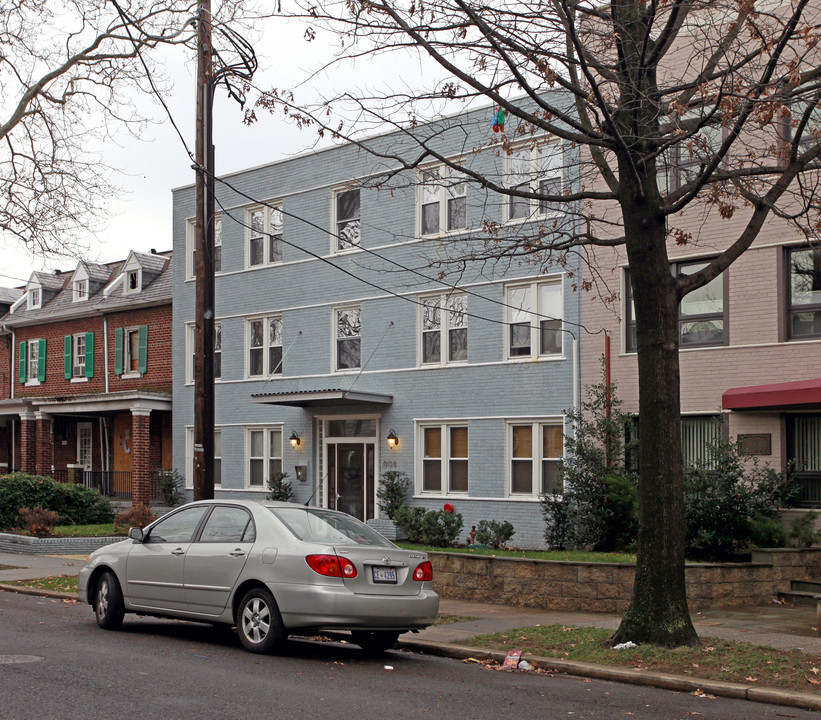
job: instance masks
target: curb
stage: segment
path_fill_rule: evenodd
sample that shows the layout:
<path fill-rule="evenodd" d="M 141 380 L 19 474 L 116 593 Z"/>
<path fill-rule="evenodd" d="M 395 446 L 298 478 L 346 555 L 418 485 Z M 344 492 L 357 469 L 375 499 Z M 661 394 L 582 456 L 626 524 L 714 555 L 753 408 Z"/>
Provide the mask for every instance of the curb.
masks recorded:
<path fill-rule="evenodd" d="M 779 705 L 821 712 L 821 696 L 807 693 L 746 685 L 734 683 L 643 671 L 534 655 L 523 654 L 522 658 L 534 666 L 547 670 L 556 670 L 564 674 L 689 693 L 697 692 L 720 697 Z M 397 641 L 396 648 L 421 653 L 461 660 L 471 658 L 492 660 L 501 664 L 507 656 L 506 652 L 411 639 Z M 79 601 L 79 595 L 64 592 L 43 590 L 0 583 L 0 591 L 8 591 L 26 595 L 58 599 Z"/>
<path fill-rule="evenodd" d="M 54 591 L 23 586 L 12 585 L 0 582 L 0 591 L 14 592 L 19 594 L 44 597 L 55 599 L 72 600 L 79 601 L 79 595 L 75 594 L 58 591 Z"/>
<path fill-rule="evenodd" d="M 556 670 L 565 674 L 683 692 L 699 692 L 714 696 L 780 705 L 821 712 L 821 696 L 808 693 L 752 686 L 734 683 L 667 674 L 649 672 L 534 655 L 523 654 L 522 659 L 537 667 Z M 493 660 L 502 663 L 507 656 L 506 652 L 474 648 L 467 646 L 443 644 L 428 641 L 408 639 L 399 641 L 397 647 L 411 651 L 463 660 L 469 658 Z"/>

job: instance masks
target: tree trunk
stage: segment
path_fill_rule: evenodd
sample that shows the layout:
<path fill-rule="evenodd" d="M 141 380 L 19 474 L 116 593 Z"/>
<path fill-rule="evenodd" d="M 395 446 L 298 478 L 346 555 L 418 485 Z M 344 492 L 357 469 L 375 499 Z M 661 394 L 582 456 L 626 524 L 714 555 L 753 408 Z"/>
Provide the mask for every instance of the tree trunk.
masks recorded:
<path fill-rule="evenodd" d="M 684 573 L 686 535 L 680 429 L 678 295 L 676 279 L 672 276 L 666 249 L 666 231 L 664 218 L 653 211 L 653 201 L 645 199 L 622 202 L 636 318 L 639 391 L 639 522 L 636 576 L 631 603 L 611 641 L 615 644 L 628 641 L 671 647 L 698 644 L 698 638 L 689 614 Z"/>

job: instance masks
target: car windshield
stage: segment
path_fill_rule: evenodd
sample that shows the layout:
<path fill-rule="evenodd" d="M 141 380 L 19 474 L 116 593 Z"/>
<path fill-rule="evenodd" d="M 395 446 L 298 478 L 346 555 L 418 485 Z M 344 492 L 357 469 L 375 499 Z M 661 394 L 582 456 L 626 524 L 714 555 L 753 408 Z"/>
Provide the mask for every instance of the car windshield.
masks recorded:
<path fill-rule="evenodd" d="M 309 542 L 340 544 L 355 544 L 394 547 L 384 537 L 363 523 L 348 515 L 311 508 L 296 508 L 278 507 L 269 509 L 300 539 Z"/>

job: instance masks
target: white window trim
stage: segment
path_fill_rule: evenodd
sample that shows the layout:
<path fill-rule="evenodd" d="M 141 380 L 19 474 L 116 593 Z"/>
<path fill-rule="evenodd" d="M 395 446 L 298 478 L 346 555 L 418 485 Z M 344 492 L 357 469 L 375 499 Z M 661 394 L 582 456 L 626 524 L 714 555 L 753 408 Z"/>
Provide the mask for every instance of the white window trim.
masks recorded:
<path fill-rule="evenodd" d="M 142 289 L 142 268 L 133 268 L 125 271 L 124 275 L 123 294 L 126 295 L 132 295 L 139 294 Z M 131 289 L 129 280 L 132 273 L 136 273 L 137 282 L 135 288 Z"/>
<path fill-rule="evenodd" d="M 85 366 L 86 362 L 85 347 L 86 332 L 81 333 L 75 333 L 72 337 L 72 381 L 88 380 L 85 376 Z M 80 374 L 76 373 L 78 367 L 78 341 L 81 337 L 84 349 L 83 358 L 83 363 Z"/>
<path fill-rule="evenodd" d="M 331 247 L 331 254 L 336 255 L 362 252 L 362 190 L 361 186 L 354 184 L 348 184 L 331 188 L 331 201 L 330 205 L 331 213 L 330 225 L 331 231 L 330 239 Z M 359 244 L 351 247 L 343 248 L 339 248 L 339 238 L 337 232 L 337 198 L 339 194 L 353 190 L 359 190 L 360 209 L 359 214 L 360 231 Z"/>
<path fill-rule="evenodd" d="M 522 150 L 530 148 L 530 162 L 534 164 L 538 162 L 540 153 L 543 148 L 555 145 L 557 154 L 564 156 L 565 148 L 561 142 L 544 140 L 533 143 L 520 144 L 513 147 L 510 154 L 506 154 L 504 158 L 504 178 L 505 186 L 511 188 L 515 187 L 513 182 L 510 168 L 513 155 Z M 535 198 L 517 198 L 529 203 L 530 211 L 527 216 L 520 218 L 510 218 L 510 205 L 515 196 L 505 195 L 503 218 L 506 223 L 517 224 L 538 221 L 548 218 L 552 218 L 561 215 L 561 210 L 542 212 L 540 206 L 540 200 Z M 554 174 L 534 174 L 529 182 L 530 190 L 537 194 L 539 190 L 539 183 L 543 178 L 554 177 L 557 173 L 563 190 L 565 186 L 564 171 L 564 161 L 562 161 Z"/>
<path fill-rule="evenodd" d="M 195 232 L 195 219 L 190 219 L 186 221 L 185 254 L 185 280 L 195 280 L 196 271 L 194 261 L 194 255 L 196 243 Z"/>
<path fill-rule="evenodd" d="M 75 280 L 73 284 L 73 302 L 83 302 L 88 300 L 89 296 L 89 281 L 86 277 L 82 279 Z M 85 285 L 85 289 L 81 290 L 79 286 L 83 284 Z"/>
<path fill-rule="evenodd" d="M 428 294 L 419 297 L 418 316 L 418 332 L 417 336 L 418 344 L 417 362 L 419 367 L 433 367 L 449 365 L 464 365 L 468 363 L 468 359 L 462 360 L 450 360 L 450 354 L 449 333 L 451 329 L 461 329 L 450 327 L 451 312 L 447 309 L 447 303 L 450 298 L 456 296 L 463 296 L 468 300 L 467 293 L 458 291 Z M 440 336 L 440 360 L 436 362 L 424 362 L 424 334 L 431 331 L 424 331 L 424 302 L 432 299 L 440 299 L 440 326 L 439 330 Z M 468 338 L 470 337 L 469 324 L 463 328 L 468 331 Z"/>
<path fill-rule="evenodd" d="M 185 352 L 186 356 L 185 365 L 185 385 L 191 385 L 194 383 L 194 358 L 196 343 L 196 327 L 195 323 L 186 323 L 185 328 Z M 216 339 L 216 328 L 222 325 L 222 320 L 215 320 L 215 341 Z M 219 378 L 215 376 L 214 380 L 217 384 L 222 381 L 222 371 Z"/>
<path fill-rule="evenodd" d="M 194 468 L 193 448 L 194 442 L 194 428 L 189 426 L 185 428 L 185 466 L 186 470 L 184 488 L 187 490 L 193 490 Z M 219 426 L 215 426 L 214 431 L 215 435 L 217 434 L 222 435 L 222 428 Z M 222 488 L 222 484 L 215 481 L 215 488 Z M 222 461 L 223 455 L 216 456 Z M 220 478 L 222 477 L 222 472 Z"/>
<path fill-rule="evenodd" d="M 332 374 L 342 374 L 359 373 L 362 369 L 362 309 L 360 303 L 334 306 L 332 309 L 331 320 L 331 340 L 332 344 L 331 351 L 331 360 L 332 364 L 331 369 Z M 359 367 L 338 369 L 338 353 L 337 318 L 339 312 L 352 309 L 358 309 L 360 312 L 360 333 L 359 337 L 360 345 L 360 360 Z"/>
<path fill-rule="evenodd" d="M 505 421 L 505 497 L 509 499 L 539 499 L 543 482 L 542 471 L 542 460 L 563 460 L 566 450 L 565 417 L 548 417 L 536 419 L 529 418 L 517 419 L 509 419 Z M 528 493 L 513 493 L 512 488 L 513 476 L 512 471 L 513 449 L 513 427 L 531 425 L 532 441 L 532 446 L 535 451 L 531 457 L 532 466 L 532 491 Z M 561 427 L 563 442 L 563 454 L 558 458 L 542 458 L 541 428 L 546 425 Z"/>
<path fill-rule="evenodd" d="M 416 481 L 414 491 L 414 496 L 425 497 L 459 497 L 464 498 L 470 496 L 470 429 L 468 420 L 445 420 L 441 421 L 425 421 L 416 423 Z M 457 458 L 468 462 L 468 491 L 450 491 L 450 484 L 450 453 L 450 428 L 468 428 L 468 458 Z M 440 474 L 442 487 L 439 491 L 424 490 L 424 430 L 433 428 L 441 430 L 441 467 Z"/>
<path fill-rule="evenodd" d="M 284 431 L 284 424 L 261 425 L 245 426 L 244 456 L 244 469 L 243 473 L 245 490 L 256 492 L 268 492 L 268 486 L 271 455 L 270 436 L 271 431 L 279 431 L 281 435 L 281 447 L 283 455 L 279 458 L 282 462 L 284 467 L 285 438 Z M 251 440 L 251 432 L 258 431 L 263 432 L 264 441 L 263 468 L 263 486 L 251 486 L 250 481 Z"/>
<path fill-rule="evenodd" d="M 456 235 L 467 231 L 467 206 L 466 209 L 465 227 L 460 228 L 448 229 L 448 201 L 451 197 L 449 190 L 448 182 L 452 175 L 457 172 L 443 162 L 419 168 L 416 205 L 416 225 L 417 229 L 416 236 L 428 238 Z M 423 206 L 425 185 L 424 180 L 424 174 L 438 170 L 440 174 L 438 191 L 439 197 L 439 227 L 435 232 L 423 233 Z M 467 176 L 463 176 L 464 194 L 452 197 L 464 197 L 467 204 Z M 456 164 L 463 161 L 455 160 Z"/>
<path fill-rule="evenodd" d="M 282 315 L 278 313 L 271 313 L 266 315 L 252 316 L 245 317 L 244 363 L 245 378 L 250 380 L 271 379 L 281 378 L 283 374 L 283 367 L 280 367 L 280 372 L 274 374 L 269 367 L 270 348 L 273 347 L 269 344 L 270 330 L 270 322 L 275 319 L 282 321 Z M 250 375 L 251 364 L 250 360 L 251 342 L 251 326 L 253 322 L 263 322 L 263 338 L 262 353 L 263 357 L 262 366 L 263 370 L 260 375 Z M 284 347 L 281 365 L 284 366 Z"/>
<path fill-rule="evenodd" d="M 120 377 L 123 379 L 134 379 L 141 378 L 143 374 L 137 370 L 131 370 L 131 348 L 129 340 L 129 334 L 136 331 L 138 338 L 138 354 L 139 352 L 139 332 L 140 326 L 123 327 L 123 372 Z M 137 363 L 139 366 L 139 357 Z"/>
<path fill-rule="evenodd" d="M 284 247 L 280 247 L 281 258 L 277 260 L 270 260 L 270 227 L 271 217 L 274 211 L 282 212 L 282 201 L 272 201 L 268 203 L 245 207 L 245 255 L 244 265 L 246 270 L 254 270 L 283 263 Z M 262 262 L 251 266 L 251 239 L 258 236 L 251 231 L 251 213 L 259 211 L 263 212 L 263 245 Z M 284 237 L 284 216 L 283 218 L 283 239 Z"/>
<path fill-rule="evenodd" d="M 564 331 L 565 319 L 565 303 L 564 280 L 563 274 L 524 282 L 512 282 L 504 285 L 505 318 L 504 355 L 506 361 L 510 362 L 539 360 L 540 361 L 566 360 Z M 560 299 L 562 314 L 559 335 L 561 346 L 561 352 L 541 354 L 540 349 L 540 328 L 539 323 L 542 318 L 541 315 L 539 288 L 544 285 L 558 285 L 560 289 Z M 532 300 L 536 307 L 535 311 L 530 311 L 531 318 L 530 329 L 530 355 L 511 355 L 510 327 L 513 323 L 512 318 L 513 308 L 509 301 L 509 292 L 514 289 L 529 287 L 532 295 Z"/>
<path fill-rule="evenodd" d="M 27 308 L 30 310 L 42 308 L 42 288 L 38 287 L 28 289 L 27 294 Z"/>
<path fill-rule="evenodd" d="M 26 355 L 26 381 L 25 386 L 39 386 L 41 383 L 39 379 L 39 348 L 40 338 L 27 340 Z M 37 347 L 38 363 L 32 363 L 32 351 Z"/>

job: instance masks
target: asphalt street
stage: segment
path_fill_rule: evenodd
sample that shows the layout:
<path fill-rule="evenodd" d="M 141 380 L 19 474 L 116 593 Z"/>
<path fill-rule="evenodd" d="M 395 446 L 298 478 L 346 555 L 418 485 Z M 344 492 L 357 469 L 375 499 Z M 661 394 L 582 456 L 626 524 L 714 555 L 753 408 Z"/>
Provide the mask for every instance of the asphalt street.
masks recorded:
<path fill-rule="evenodd" d="M 121 632 L 105 632 L 96 627 L 90 607 L 75 602 L 0 592 L 0 718 L 11 720 L 126 718 L 310 718 L 318 720 L 401 720 L 421 717 L 489 720 L 511 716 L 526 718 L 627 718 L 739 720 L 789 718 L 819 718 L 817 714 L 788 708 L 547 674 L 490 670 L 476 664 L 394 650 L 377 659 L 365 657 L 358 648 L 347 644 L 294 640 L 277 656 L 256 656 L 242 651 L 235 634 L 199 624 L 127 616 Z"/>

